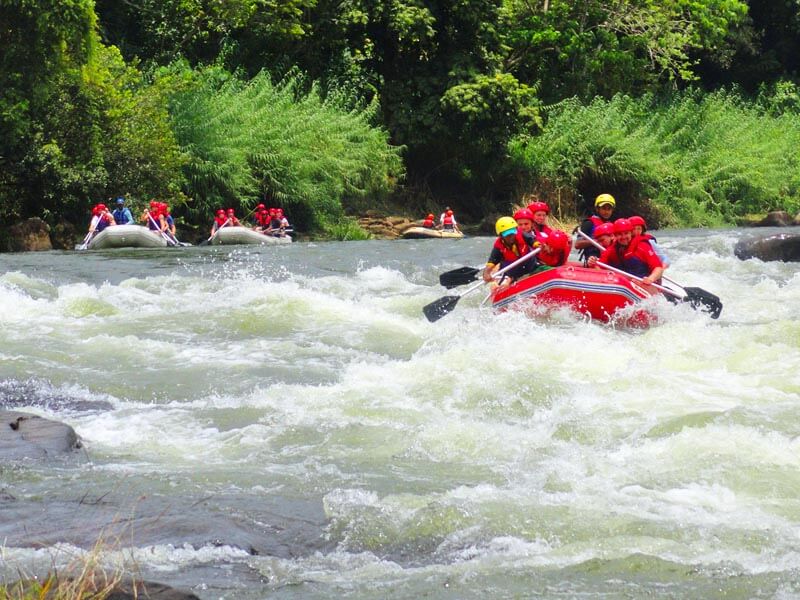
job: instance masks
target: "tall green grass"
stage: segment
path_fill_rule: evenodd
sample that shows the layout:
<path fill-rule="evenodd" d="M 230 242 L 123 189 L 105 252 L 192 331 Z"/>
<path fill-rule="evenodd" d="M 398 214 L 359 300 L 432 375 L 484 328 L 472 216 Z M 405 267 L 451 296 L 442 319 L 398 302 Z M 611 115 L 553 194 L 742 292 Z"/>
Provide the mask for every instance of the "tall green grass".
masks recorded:
<path fill-rule="evenodd" d="M 737 216 L 781 209 L 793 212 L 800 208 L 800 115 L 789 113 L 777 116 L 770 115 L 759 105 L 745 101 L 735 93 L 722 91 L 706 95 L 695 90 L 665 98 L 616 96 L 610 100 L 596 99 L 586 106 L 574 99 L 567 100 L 551 110 L 544 132 L 537 137 L 519 136 L 508 145 L 512 163 L 532 180 L 546 179 L 558 186 L 580 188 L 589 180 L 609 188 L 636 190 L 643 198 L 650 197 L 665 224 L 690 226 L 711 225 L 734 221 Z"/>
<path fill-rule="evenodd" d="M 176 87 L 169 106 L 178 143 L 188 156 L 186 171 L 189 187 L 187 194 L 195 199 L 192 208 L 194 217 L 209 217 L 216 206 L 235 205 L 248 210 L 260 200 L 284 207 L 293 221 L 302 227 L 322 227 L 325 222 L 336 222 L 350 203 L 386 196 L 402 172 L 400 149 L 389 144 L 386 131 L 372 125 L 378 105 L 352 109 L 344 95 L 333 93 L 323 97 L 315 85 L 306 88 L 304 79 L 295 73 L 276 84 L 265 71 L 247 82 L 216 67 L 190 73 Z"/>

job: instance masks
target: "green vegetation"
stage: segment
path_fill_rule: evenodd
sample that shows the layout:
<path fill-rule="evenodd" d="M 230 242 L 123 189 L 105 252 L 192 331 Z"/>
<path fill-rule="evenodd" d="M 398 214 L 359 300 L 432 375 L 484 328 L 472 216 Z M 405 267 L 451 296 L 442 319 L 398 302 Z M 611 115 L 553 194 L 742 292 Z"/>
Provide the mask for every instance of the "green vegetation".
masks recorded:
<path fill-rule="evenodd" d="M 184 169 L 189 193 L 195 196 L 188 215 L 200 219 L 220 206 L 240 205 L 249 211 L 263 197 L 267 203 L 284 207 L 300 228 L 320 228 L 325 221 L 341 217 L 343 208 L 361 199 L 385 197 L 402 168 L 398 148 L 389 146 L 385 132 L 370 125 L 376 105 L 361 109 L 348 109 L 344 96 L 331 93 L 323 99 L 315 85 L 304 91 L 302 77 L 292 75 L 275 85 L 265 71 L 246 82 L 216 67 L 191 72 L 180 71 L 169 79 L 182 78 L 170 96 L 169 109 L 179 145 L 188 158 Z"/>
<path fill-rule="evenodd" d="M 628 198 L 652 198 L 652 206 L 638 207 L 655 221 L 663 224 L 699 226 L 730 222 L 737 216 L 782 208 L 793 211 L 800 209 L 800 157 L 796 151 L 800 142 L 800 117 L 795 113 L 773 115 L 763 108 L 743 101 L 738 95 L 725 92 L 706 94 L 689 92 L 662 98 L 646 95 L 636 99 L 620 94 L 608 101 L 597 98 L 586 106 L 576 100 L 566 101 L 551 112 L 548 125 L 540 136 L 519 136 L 510 145 L 511 158 L 523 170 L 549 180 L 559 187 L 580 189 L 588 181 L 601 181 L 611 188 L 625 191 Z"/>
<path fill-rule="evenodd" d="M 331 233 L 352 228 L 343 218 L 387 200 L 414 213 L 421 208 L 449 204 L 468 220 L 506 209 L 526 193 L 557 191 L 562 212 L 573 213 L 583 208 L 571 199 L 612 189 L 627 204 L 673 224 L 727 223 L 744 212 L 798 208 L 797 165 L 791 157 L 800 116 L 800 3 L 781 0 L 539 0 L 207 0 L 0 0 L 0 44 L 0 226 L 30 216 L 83 223 L 93 203 L 121 193 L 140 203 L 154 197 L 168 201 L 187 224 L 206 227 L 213 208 L 223 203 L 246 211 L 260 201 L 282 205 L 300 229 Z"/>

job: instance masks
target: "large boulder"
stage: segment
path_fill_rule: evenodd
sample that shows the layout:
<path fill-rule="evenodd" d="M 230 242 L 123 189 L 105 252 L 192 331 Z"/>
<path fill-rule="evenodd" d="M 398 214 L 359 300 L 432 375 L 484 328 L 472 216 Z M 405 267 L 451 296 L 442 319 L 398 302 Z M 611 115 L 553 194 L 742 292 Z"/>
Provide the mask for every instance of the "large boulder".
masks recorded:
<path fill-rule="evenodd" d="M 0 461 L 10 461 L 28 458 L 38 459 L 52 457 L 71 452 L 81 447 L 80 441 L 73 428 L 65 424 L 22 412 L 1 410 L 0 415 Z"/>
<path fill-rule="evenodd" d="M 43 221 L 37 217 L 33 217 L 9 227 L 8 232 L 8 237 L 9 249 L 16 252 L 25 251 L 34 251 L 51 250 L 52 246 L 50 238 L 50 227 Z"/>
<path fill-rule="evenodd" d="M 735 255 L 742 260 L 756 258 L 766 261 L 774 261 L 795 262 L 800 261 L 800 233 L 781 233 L 759 238 L 746 238 L 739 241 L 734 248 Z"/>

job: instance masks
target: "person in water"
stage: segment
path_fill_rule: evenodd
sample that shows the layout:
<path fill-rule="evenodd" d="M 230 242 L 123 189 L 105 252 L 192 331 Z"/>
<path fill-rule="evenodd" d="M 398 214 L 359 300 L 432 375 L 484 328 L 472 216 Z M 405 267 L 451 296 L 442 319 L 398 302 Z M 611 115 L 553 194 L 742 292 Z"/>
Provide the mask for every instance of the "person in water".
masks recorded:
<path fill-rule="evenodd" d="M 633 226 L 634 237 L 640 237 L 643 239 L 648 241 L 666 269 L 670 266 L 671 262 L 662 248 L 658 245 L 655 237 L 646 233 L 646 222 L 642 216 L 631 216 L 629 220 Z"/>
<path fill-rule="evenodd" d="M 600 257 L 592 256 L 588 259 L 588 266 L 595 267 L 598 261 L 617 268 L 642 279 L 643 283 L 650 284 L 659 282 L 664 270 L 663 264 L 647 240 L 633 236 L 633 226 L 627 218 L 614 221 L 615 242 L 603 251 Z"/>
<path fill-rule="evenodd" d="M 580 231 L 590 238 L 593 237 L 594 228 L 605 223 L 611 222 L 616 203 L 614 197 L 610 194 L 604 193 L 597 196 L 594 203 L 594 213 L 585 219 L 580 226 Z M 600 256 L 600 251 L 588 240 L 579 236 L 575 242 L 575 248 L 580 251 L 580 258 L 587 264 L 588 259 L 593 256 Z"/>
<path fill-rule="evenodd" d="M 511 216 L 498 218 L 495 228 L 497 235 L 483 273 L 483 279 L 487 282 L 493 281 L 493 275 L 495 271 L 510 264 L 533 250 L 518 227 L 517 223 Z M 517 279 L 533 272 L 538 264 L 536 258 L 533 257 L 510 270 L 506 275 L 512 280 Z"/>
<path fill-rule="evenodd" d="M 124 197 L 118 197 L 116 200 L 116 208 L 112 213 L 115 223 L 118 225 L 134 224 L 134 219 L 130 210 L 125 205 L 125 201 Z"/>
<path fill-rule="evenodd" d="M 560 230 L 552 229 L 542 243 L 542 249 L 538 257 L 542 263 L 551 267 L 556 267 L 564 265 L 568 260 L 571 248 L 570 239 L 568 235 Z"/>
<path fill-rule="evenodd" d="M 429 213 L 422 223 L 422 227 L 432 229 L 436 228 L 435 227 L 435 218 L 433 213 Z"/>

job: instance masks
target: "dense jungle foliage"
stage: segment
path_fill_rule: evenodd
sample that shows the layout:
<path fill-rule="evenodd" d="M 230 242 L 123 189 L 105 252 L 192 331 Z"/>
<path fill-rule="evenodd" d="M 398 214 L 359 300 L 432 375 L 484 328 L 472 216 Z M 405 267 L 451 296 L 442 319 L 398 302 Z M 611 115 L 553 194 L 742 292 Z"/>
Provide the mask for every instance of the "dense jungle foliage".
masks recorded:
<path fill-rule="evenodd" d="M 545 197 L 565 216 L 584 211 L 584 203 L 603 190 L 617 194 L 622 211 L 641 210 L 658 224 L 691 225 L 729 223 L 742 214 L 800 207 L 797 151 L 800 132 L 800 0 L 232 0 L 0 0 L 0 224 L 31 216 L 83 225 L 92 203 L 123 194 L 135 205 L 156 197 L 169 202 L 186 225 L 206 225 L 214 208 L 228 204 L 245 213 L 260 201 L 283 206 L 301 229 L 351 236 L 353 231 L 345 216 L 388 202 L 412 213 L 451 204 L 465 221 L 507 209 L 529 193 Z"/>

